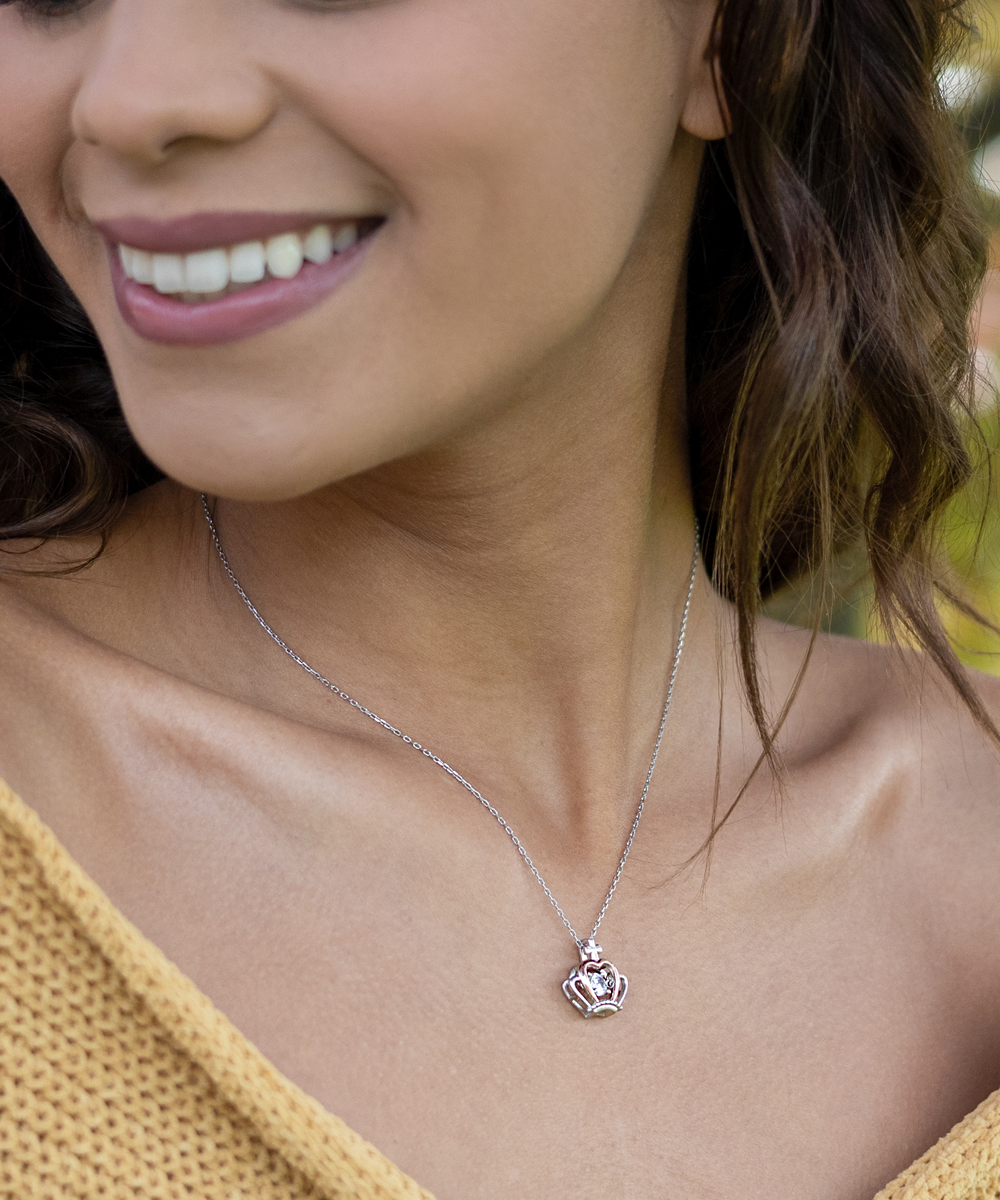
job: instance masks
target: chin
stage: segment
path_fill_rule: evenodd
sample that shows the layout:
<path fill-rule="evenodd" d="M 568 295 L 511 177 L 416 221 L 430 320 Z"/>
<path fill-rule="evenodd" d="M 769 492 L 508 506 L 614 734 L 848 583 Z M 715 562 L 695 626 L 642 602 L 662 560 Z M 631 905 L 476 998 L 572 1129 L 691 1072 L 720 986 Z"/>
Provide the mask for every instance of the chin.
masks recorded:
<path fill-rule="evenodd" d="M 194 491 L 249 502 L 276 502 L 295 499 L 356 473 L 347 462 L 340 463 L 327 456 L 321 461 L 305 458 L 299 447 L 259 447 L 242 449 L 231 441 L 225 445 L 215 445 L 211 441 L 201 442 L 201 453 L 195 453 L 191 444 L 168 447 L 143 447 L 148 457 L 170 478 Z"/>
<path fill-rule="evenodd" d="M 148 458 L 171 479 L 196 491 L 242 501 L 274 502 L 294 499 L 373 468 L 406 452 L 409 447 L 372 436 L 382 423 L 344 413 L 344 421 L 318 421 L 315 404 L 304 404 L 294 420 L 287 401 L 261 402 L 252 406 L 219 404 L 218 397 L 198 399 L 173 395 L 152 406 L 146 397 L 140 406 L 123 405 L 132 433 Z"/>

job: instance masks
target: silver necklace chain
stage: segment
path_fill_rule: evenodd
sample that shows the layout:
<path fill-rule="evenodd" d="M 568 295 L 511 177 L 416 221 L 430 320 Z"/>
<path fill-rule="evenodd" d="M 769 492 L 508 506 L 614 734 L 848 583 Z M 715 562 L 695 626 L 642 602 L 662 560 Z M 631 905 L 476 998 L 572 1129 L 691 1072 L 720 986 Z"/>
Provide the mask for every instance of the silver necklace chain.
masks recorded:
<path fill-rule="evenodd" d="M 297 654 L 268 624 L 245 591 L 228 560 L 208 504 L 207 496 L 202 493 L 200 498 L 207 523 L 220 563 L 239 596 L 258 624 L 286 655 L 321 685 L 446 772 L 479 802 L 503 828 L 565 927 L 581 950 L 593 943 L 623 874 L 645 806 L 658 757 L 671 704 L 684 645 L 697 571 L 699 540 L 697 524 L 695 531 L 695 544 L 689 580 L 661 719 L 637 810 L 614 876 L 588 938 L 581 939 L 512 827 L 487 798 L 447 762 L 333 683 Z"/>

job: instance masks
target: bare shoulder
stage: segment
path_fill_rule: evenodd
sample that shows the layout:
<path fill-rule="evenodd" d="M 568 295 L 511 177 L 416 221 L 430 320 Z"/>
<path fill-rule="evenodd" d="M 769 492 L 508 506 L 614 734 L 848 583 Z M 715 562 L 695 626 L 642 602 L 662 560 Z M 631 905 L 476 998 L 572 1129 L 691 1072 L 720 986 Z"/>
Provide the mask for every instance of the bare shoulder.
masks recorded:
<path fill-rule="evenodd" d="M 929 954 L 982 977 L 984 992 L 994 992 L 1000 981 L 1000 887 L 996 886 L 1000 856 L 1000 744 L 987 725 L 1000 726 L 1000 679 L 967 669 L 965 677 L 983 709 L 979 721 L 952 685 L 924 654 L 831 635 L 818 638 L 789 729 L 788 758 L 791 778 L 824 780 L 818 804 L 852 804 L 857 815 L 851 832 L 858 858 L 877 873 L 885 904 L 896 904 L 902 919 L 919 923 L 930 943 Z M 778 678 L 792 679 L 810 639 L 803 632 L 770 627 L 764 634 Z"/>
<path fill-rule="evenodd" d="M 878 748 L 912 778 L 913 793 L 924 808 L 978 808 L 1000 819 L 1000 678 L 965 667 L 960 678 L 968 685 L 968 699 L 979 709 L 978 714 L 929 657 L 918 651 L 831 636 L 821 638 L 816 648 L 816 666 L 822 673 L 821 688 L 833 688 L 856 723 L 857 733 L 874 753 Z"/>
<path fill-rule="evenodd" d="M 873 771 L 890 761 L 901 771 L 916 772 L 922 785 L 922 803 L 934 805 L 934 794 L 944 803 L 951 801 L 995 806 L 1000 814 L 1000 678 L 964 667 L 963 674 L 974 702 L 981 706 L 980 720 L 953 685 L 925 654 L 913 650 L 821 633 L 813 645 L 790 727 L 790 751 L 808 756 L 823 747 L 833 752 L 863 752 L 868 756 Z M 787 692 L 809 650 L 810 633 L 768 622 L 762 634 L 776 698 Z"/>

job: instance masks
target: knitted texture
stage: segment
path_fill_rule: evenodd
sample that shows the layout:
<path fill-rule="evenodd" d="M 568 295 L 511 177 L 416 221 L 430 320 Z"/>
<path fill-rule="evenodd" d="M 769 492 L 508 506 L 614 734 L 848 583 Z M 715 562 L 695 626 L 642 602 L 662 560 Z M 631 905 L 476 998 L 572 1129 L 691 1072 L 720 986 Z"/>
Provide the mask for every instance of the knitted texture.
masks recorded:
<path fill-rule="evenodd" d="M 1000 1092 L 995 1092 L 931 1149 L 877 1195 L 876 1200 L 997 1200 L 1000 1196 Z"/>
<path fill-rule="evenodd" d="M 176 967 L 118 911 L 24 804 L 0 782 L 0 1200 L 434 1200 L 380 1153 L 281 1075 Z M 874 1200 L 998 1200 L 1000 1196 L 1000 1095 L 998 1091 L 883 1191 Z"/>
<path fill-rule="evenodd" d="M 433 1200 L 380 1153 L 285 1078 L 222 1016 L 195 986 L 125 919 L 21 801 L 0 783 L 0 1199 L 7 1200 L 243 1200 L 335 1200 Z"/>

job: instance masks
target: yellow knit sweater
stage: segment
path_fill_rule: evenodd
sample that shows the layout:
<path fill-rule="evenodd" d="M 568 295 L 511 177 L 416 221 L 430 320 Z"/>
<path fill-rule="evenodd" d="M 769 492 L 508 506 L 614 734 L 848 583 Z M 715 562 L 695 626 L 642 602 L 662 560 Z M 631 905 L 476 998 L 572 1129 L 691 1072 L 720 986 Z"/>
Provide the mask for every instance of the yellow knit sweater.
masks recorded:
<path fill-rule="evenodd" d="M 0 782 L 0 1199 L 5 1200 L 284 1200 L 433 1200 L 374 1148 L 281 1075 L 110 902 L 27 807 Z M 877 1200 L 991 1200 L 1000 1196 L 1000 1092 L 996 1093 L 878 1196 Z"/>

